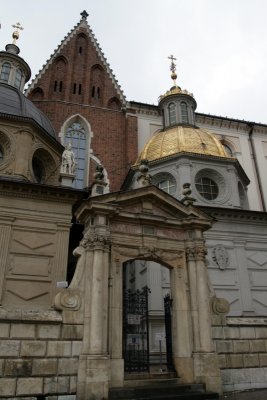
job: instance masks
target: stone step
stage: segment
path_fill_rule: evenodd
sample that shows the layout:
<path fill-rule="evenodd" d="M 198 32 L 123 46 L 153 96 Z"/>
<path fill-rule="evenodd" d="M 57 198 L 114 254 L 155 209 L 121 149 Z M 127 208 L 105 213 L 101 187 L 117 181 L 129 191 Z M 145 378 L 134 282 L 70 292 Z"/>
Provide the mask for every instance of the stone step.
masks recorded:
<path fill-rule="evenodd" d="M 212 400 L 219 399 L 219 396 L 215 393 L 205 392 L 202 385 L 195 385 L 176 384 L 172 383 L 170 386 L 162 385 L 153 385 L 134 387 L 130 387 L 116 388 L 110 389 L 109 394 L 109 399 L 112 400 L 176 400 L 181 400 L 185 399 L 190 400 L 208 400 L 208 399 Z"/>
<path fill-rule="evenodd" d="M 161 378 L 153 377 L 149 377 L 151 378 L 143 379 L 137 379 L 125 380 L 124 383 L 124 387 L 134 387 L 155 386 L 162 386 L 167 387 L 179 384 L 181 383 L 181 379 L 179 378 L 165 378 L 159 377 Z M 200 388 L 203 385 L 199 385 Z"/>

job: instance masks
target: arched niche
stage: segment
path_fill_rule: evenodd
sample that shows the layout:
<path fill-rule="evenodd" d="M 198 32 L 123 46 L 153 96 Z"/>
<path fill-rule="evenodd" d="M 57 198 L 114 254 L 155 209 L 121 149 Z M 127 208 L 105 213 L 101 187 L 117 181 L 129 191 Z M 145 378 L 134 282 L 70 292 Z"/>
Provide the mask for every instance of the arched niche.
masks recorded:
<path fill-rule="evenodd" d="M 101 105 L 103 104 L 104 86 L 104 70 L 100 64 L 96 64 L 91 68 L 90 79 L 90 98 L 92 103 Z"/>
<path fill-rule="evenodd" d="M 42 88 L 38 87 L 36 88 L 30 93 L 28 97 L 29 97 L 29 99 L 34 101 L 34 100 L 38 101 L 39 100 L 43 100 L 44 96 L 44 93 Z"/>
<path fill-rule="evenodd" d="M 120 101 L 117 97 L 113 97 L 111 98 L 110 98 L 107 104 L 107 108 L 115 110 L 121 110 L 122 105 Z"/>
<path fill-rule="evenodd" d="M 47 149 L 41 148 L 37 148 L 33 153 L 31 161 L 30 169 L 32 174 L 33 179 L 36 183 L 47 184 L 55 184 L 57 180 L 57 176 L 58 166 L 54 158 Z"/>
<path fill-rule="evenodd" d="M 90 146 L 92 134 L 91 127 L 89 123 L 83 116 L 79 114 L 75 114 L 67 119 L 64 123 L 61 129 L 59 136 L 62 144 L 65 146 L 69 143 L 71 143 L 77 164 L 76 172 L 76 176 L 73 182 L 73 187 L 80 189 L 82 189 L 88 186 L 89 174 L 89 162 Z"/>

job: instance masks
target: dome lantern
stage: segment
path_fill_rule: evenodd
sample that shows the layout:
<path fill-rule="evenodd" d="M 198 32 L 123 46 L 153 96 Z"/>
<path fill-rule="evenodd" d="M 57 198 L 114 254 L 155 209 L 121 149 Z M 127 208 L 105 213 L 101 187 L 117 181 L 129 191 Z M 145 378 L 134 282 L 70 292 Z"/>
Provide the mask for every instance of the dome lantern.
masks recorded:
<path fill-rule="evenodd" d="M 177 79 L 176 64 L 175 65 L 176 58 L 172 55 L 168 57 L 171 61 L 170 69 L 171 73 L 171 78 L 173 81 L 173 86 L 163 95 L 159 97 L 159 108 L 161 109 L 163 117 L 163 126 L 167 128 L 174 125 L 188 125 L 195 126 L 195 111 L 197 104 L 192 93 L 191 93 L 186 90 L 181 89 L 181 87 L 177 85 L 176 80 Z"/>
<path fill-rule="evenodd" d="M 20 50 L 16 43 L 19 38 L 19 30 L 24 30 L 19 22 L 14 25 L 11 26 L 15 28 L 15 30 L 12 35 L 13 43 L 6 45 L 5 50 L 7 51 L 0 51 L 0 83 L 4 83 L 14 87 L 19 90 L 23 91 L 25 83 L 30 79 L 31 75 L 31 71 L 29 65 L 18 55 Z"/>

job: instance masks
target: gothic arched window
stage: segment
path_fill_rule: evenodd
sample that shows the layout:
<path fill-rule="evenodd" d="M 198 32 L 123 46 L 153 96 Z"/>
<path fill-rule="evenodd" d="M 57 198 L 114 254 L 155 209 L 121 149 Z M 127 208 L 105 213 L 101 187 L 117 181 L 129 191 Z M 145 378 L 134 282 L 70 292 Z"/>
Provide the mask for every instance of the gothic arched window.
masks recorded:
<path fill-rule="evenodd" d="M 181 102 L 181 119 L 182 123 L 187 123 L 189 122 L 188 115 L 188 111 L 187 104 L 185 102 Z"/>
<path fill-rule="evenodd" d="M 1 82 L 2 81 L 8 82 L 10 73 L 11 67 L 10 63 L 5 62 L 2 66 L 0 78 Z"/>
<path fill-rule="evenodd" d="M 74 187 L 78 189 L 83 189 L 87 184 L 85 180 L 86 179 L 87 171 L 86 165 L 87 159 L 86 148 L 87 150 L 87 136 L 85 130 L 80 122 L 74 121 L 67 129 L 65 135 L 64 144 L 66 145 L 71 142 L 73 152 L 74 152 L 77 164 L 76 171 L 76 177 L 74 181 Z"/>
<path fill-rule="evenodd" d="M 169 122 L 170 125 L 174 125 L 176 122 L 176 110 L 175 103 L 170 103 L 168 106 Z"/>

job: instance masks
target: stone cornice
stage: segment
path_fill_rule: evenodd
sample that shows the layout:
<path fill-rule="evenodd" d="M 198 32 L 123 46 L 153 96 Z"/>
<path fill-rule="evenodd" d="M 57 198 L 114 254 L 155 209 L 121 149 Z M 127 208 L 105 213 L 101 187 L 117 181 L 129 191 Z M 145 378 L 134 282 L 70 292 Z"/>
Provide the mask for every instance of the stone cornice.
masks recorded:
<path fill-rule="evenodd" d="M 52 186 L 37 184 L 32 183 L 28 182 L 19 181 L 11 178 L 6 178 L 2 176 L 0 179 L 0 192 L 1 196 L 23 198 L 36 199 L 48 201 L 70 203 L 74 203 L 83 198 L 86 192 L 82 190 L 72 189 L 59 186 Z"/>
<path fill-rule="evenodd" d="M 16 308 L 12 309 L 9 309 L 4 307 L 0 307 L 0 319 L 3 320 L 13 320 L 23 321 L 46 322 L 58 322 L 56 323 L 62 322 L 62 315 L 60 312 L 52 310 L 39 310 L 35 309 L 29 310 L 22 310 L 21 308 L 17 309 Z"/>
<path fill-rule="evenodd" d="M 245 222 L 249 221 L 250 222 L 261 223 L 265 225 L 266 225 L 267 217 L 267 213 L 265 212 L 258 211 L 254 211 L 239 209 L 235 209 L 215 207 L 199 206 L 197 207 L 217 220 L 222 219 L 224 220 Z"/>

